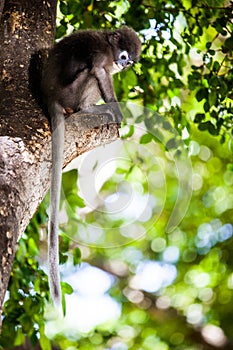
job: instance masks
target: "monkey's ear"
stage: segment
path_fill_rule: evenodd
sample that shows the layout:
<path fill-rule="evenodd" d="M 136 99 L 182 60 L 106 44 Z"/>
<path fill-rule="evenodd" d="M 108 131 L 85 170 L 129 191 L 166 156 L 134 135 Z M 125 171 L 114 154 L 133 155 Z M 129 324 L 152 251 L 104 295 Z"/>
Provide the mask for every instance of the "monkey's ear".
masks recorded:
<path fill-rule="evenodd" d="M 116 32 L 109 33 L 108 38 L 110 44 L 112 45 L 116 45 L 119 41 L 121 34 L 119 32 L 115 31 Z"/>

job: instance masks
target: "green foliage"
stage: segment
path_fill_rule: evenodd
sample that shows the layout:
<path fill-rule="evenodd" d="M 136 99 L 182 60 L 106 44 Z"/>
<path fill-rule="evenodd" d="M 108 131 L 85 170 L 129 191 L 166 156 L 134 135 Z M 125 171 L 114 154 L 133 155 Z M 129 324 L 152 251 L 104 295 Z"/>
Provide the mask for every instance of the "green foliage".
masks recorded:
<path fill-rule="evenodd" d="M 37 215 L 31 222 L 26 231 L 23 238 L 20 240 L 11 275 L 9 286 L 9 297 L 4 306 L 3 330 L 0 340 L 0 347 L 5 348 L 15 345 L 19 345 L 25 341 L 25 334 L 30 339 L 32 346 L 39 342 L 45 343 L 48 341 L 43 333 L 44 325 L 44 314 L 46 299 L 48 300 L 48 288 L 47 277 L 43 271 L 39 268 L 39 265 L 35 258 L 38 254 L 39 234 L 40 226 L 45 224 L 46 218 L 46 214 L 43 206 Z M 43 349 L 49 349 L 49 347 L 46 348 L 41 345 Z"/>
<path fill-rule="evenodd" d="M 191 118 L 201 131 L 207 131 L 212 135 L 219 136 L 222 143 L 227 136 L 232 134 L 232 105 L 231 101 L 233 93 L 232 88 L 232 39 L 231 6 L 226 6 L 224 0 L 214 4 L 205 3 L 197 5 L 191 2 L 169 1 L 165 7 L 163 1 L 156 2 L 156 7 L 152 1 L 101 1 L 97 2 L 69 0 L 60 2 L 58 18 L 60 24 L 57 30 L 57 37 L 59 38 L 72 29 L 93 28 L 111 28 L 126 23 L 140 32 L 143 40 L 143 50 L 140 65 L 140 74 L 130 70 L 119 76 L 115 77 L 115 85 L 119 99 L 123 101 L 131 98 L 161 113 L 171 116 L 177 129 L 181 133 L 184 128 L 189 128 Z M 198 117 L 202 109 L 204 116 L 200 123 Z M 196 107 L 191 112 L 190 108 L 191 104 Z M 134 86 L 139 86 L 140 90 L 135 91 Z M 140 22 L 134 19 L 140 17 Z M 164 99 L 167 103 L 165 108 Z M 188 114 L 189 118 L 183 116 Z"/>
<path fill-rule="evenodd" d="M 36 257 L 46 243 L 46 233 L 47 218 L 45 209 L 48 205 L 47 197 L 19 244 L 9 287 L 9 297 L 5 302 L 3 318 L 3 331 L 0 341 L 0 345 L 3 349 L 26 343 L 26 336 L 33 347 L 39 342 L 42 349 L 49 350 L 54 343 L 60 349 L 79 349 L 176 350 L 229 349 L 232 342 L 233 288 L 232 214 L 233 208 L 232 187 L 233 183 L 232 140 L 233 128 L 232 9 L 232 4 L 223 0 L 213 1 L 176 0 L 160 1 L 143 0 L 127 1 L 60 0 L 58 11 L 57 39 L 77 29 L 94 28 L 113 28 L 125 24 L 131 26 L 139 33 L 142 43 L 142 58 L 134 68 L 113 77 L 118 100 L 125 102 L 130 100 L 141 107 L 135 108 L 123 103 L 124 125 L 122 132 L 123 146 L 119 157 L 115 159 L 115 170 L 95 189 L 94 204 L 86 203 L 77 189 L 77 184 L 80 179 L 75 169 L 63 175 L 61 211 L 67 215 L 60 227 L 60 263 L 78 269 L 82 260 L 109 272 L 115 279 L 108 294 L 122 306 L 121 315 L 117 321 L 99 325 L 86 332 L 76 329 L 61 331 L 51 337 L 48 331 L 50 316 L 47 305 L 49 299 L 47 277 L 42 268 L 45 259 L 41 256 L 39 265 Z M 136 286 L 135 279 L 139 273 L 139 267 L 146 262 L 157 263 L 159 268 L 166 266 L 176 272 L 175 279 L 152 291 Z M 126 215 L 123 207 L 121 215 L 110 215 L 106 208 L 117 195 L 133 199 L 133 192 L 138 196 L 138 204 Z M 62 281 L 63 307 L 67 315 L 64 294 L 70 294 L 74 291 L 68 283 Z M 134 217 L 146 198 L 148 203 L 142 216 Z M 100 161 L 97 157 L 90 171 L 96 176 Z M 89 181 L 89 173 L 84 173 L 84 178 Z M 91 195 L 94 188 L 88 182 Z M 217 343 L 216 334 L 223 343 Z M 162 278 L 163 273 L 159 270 L 158 276 Z"/>
<path fill-rule="evenodd" d="M 73 170 L 63 175 L 62 183 L 63 197 L 66 201 L 66 205 L 67 211 L 69 210 L 71 216 L 74 211 L 75 211 L 76 207 L 80 207 L 81 208 L 85 206 L 85 204 L 83 200 L 77 193 L 77 181 L 78 177 L 77 170 Z"/>

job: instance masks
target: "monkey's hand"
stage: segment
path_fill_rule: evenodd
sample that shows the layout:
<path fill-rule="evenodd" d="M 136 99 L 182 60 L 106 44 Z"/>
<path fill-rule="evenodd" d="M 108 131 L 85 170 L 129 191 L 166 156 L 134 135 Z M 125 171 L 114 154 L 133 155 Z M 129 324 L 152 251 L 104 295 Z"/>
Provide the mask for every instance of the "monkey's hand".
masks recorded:
<path fill-rule="evenodd" d="M 123 117 L 118 103 L 117 102 L 113 102 L 109 104 L 108 105 L 112 111 L 113 115 L 114 115 L 114 119 L 116 122 L 116 123 L 120 125 L 122 121 Z"/>

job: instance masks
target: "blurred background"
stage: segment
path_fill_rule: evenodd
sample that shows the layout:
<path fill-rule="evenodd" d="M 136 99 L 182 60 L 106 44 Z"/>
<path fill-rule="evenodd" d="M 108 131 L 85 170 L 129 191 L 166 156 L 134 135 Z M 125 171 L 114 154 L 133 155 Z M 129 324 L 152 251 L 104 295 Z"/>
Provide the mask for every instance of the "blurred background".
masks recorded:
<path fill-rule="evenodd" d="M 233 161 L 232 157 L 233 117 L 232 99 L 233 95 L 233 27 L 232 2 L 219 0 L 153 1 L 93 1 L 68 0 L 59 2 L 57 14 L 57 40 L 74 30 L 89 28 L 110 29 L 126 24 L 136 30 L 142 43 L 142 58 L 133 68 L 114 77 L 115 90 L 124 115 L 120 140 L 81 156 L 70 164 L 63 174 L 62 200 L 60 210 L 60 265 L 62 280 L 64 318 L 60 317 L 50 304 L 47 277 L 47 228 L 49 197 L 45 198 L 20 241 L 5 303 L 1 341 L 2 349 L 54 349 L 169 350 L 192 350 L 233 349 L 233 190 Z"/>

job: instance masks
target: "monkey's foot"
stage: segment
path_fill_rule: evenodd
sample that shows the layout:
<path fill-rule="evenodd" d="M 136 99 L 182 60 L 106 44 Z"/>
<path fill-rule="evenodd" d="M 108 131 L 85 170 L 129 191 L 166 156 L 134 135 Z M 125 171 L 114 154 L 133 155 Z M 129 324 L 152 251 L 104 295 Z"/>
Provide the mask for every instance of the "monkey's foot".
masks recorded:
<path fill-rule="evenodd" d="M 71 108 L 68 107 L 64 108 L 64 114 L 66 115 L 75 113 L 73 112 L 75 111 Z"/>

